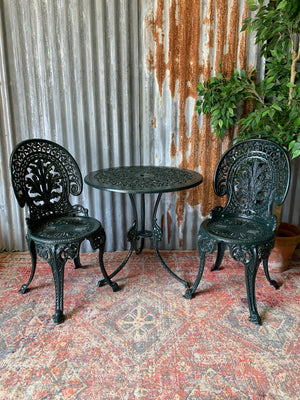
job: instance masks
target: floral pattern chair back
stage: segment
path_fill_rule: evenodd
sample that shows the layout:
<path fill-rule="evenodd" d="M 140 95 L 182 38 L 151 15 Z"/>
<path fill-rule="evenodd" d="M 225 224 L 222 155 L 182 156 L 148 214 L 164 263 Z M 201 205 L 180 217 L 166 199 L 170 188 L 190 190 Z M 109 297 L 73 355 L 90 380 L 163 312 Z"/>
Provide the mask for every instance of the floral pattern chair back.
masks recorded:
<path fill-rule="evenodd" d="M 29 213 L 28 222 L 32 223 L 42 218 L 62 215 L 71 212 L 73 208 L 69 200 L 70 194 L 76 196 L 80 195 L 82 191 L 82 178 L 81 173 L 77 164 L 73 157 L 61 146 L 55 143 L 41 139 L 30 139 L 17 145 L 13 153 L 11 160 L 11 173 L 12 183 L 17 200 L 21 207 L 28 206 Z"/>

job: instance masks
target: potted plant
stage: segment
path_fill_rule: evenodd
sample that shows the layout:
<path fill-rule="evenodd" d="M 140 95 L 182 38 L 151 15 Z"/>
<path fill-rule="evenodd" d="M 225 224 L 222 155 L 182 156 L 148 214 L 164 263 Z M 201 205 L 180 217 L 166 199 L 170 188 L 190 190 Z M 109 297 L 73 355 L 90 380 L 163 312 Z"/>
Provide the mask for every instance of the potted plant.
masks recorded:
<path fill-rule="evenodd" d="M 221 140 L 228 134 L 228 129 L 232 128 L 235 132 L 235 142 L 251 138 L 265 138 L 275 141 L 288 151 L 293 159 L 300 156 L 300 14 L 300 4 L 298 0 L 282 0 L 270 1 L 266 4 L 265 0 L 248 0 L 247 4 L 251 13 L 243 22 L 242 31 L 247 30 L 247 34 L 254 33 L 257 45 L 261 46 L 261 53 L 265 61 L 264 77 L 260 80 L 256 70 L 252 69 L 239 71 L 235 69 L 229 77 L 223 72 L 218 73 L 208 81 L 200 82 L 197 88 L 199 97 L 196 106 L 197 112 L 210 115 L 211 124 L 214 131 Z M 300 230 L 292 225 L 295 248 L 300 238 Z M 284 230 L 284 235 L 288 235 L 288 224 L 278 226 L 278 235 Z M 280 223 L 281 219 L 280 211 L 276 213 Z M 283 270 L 287 265 L 286 261 L 284 266 L 276 269 Z"/>

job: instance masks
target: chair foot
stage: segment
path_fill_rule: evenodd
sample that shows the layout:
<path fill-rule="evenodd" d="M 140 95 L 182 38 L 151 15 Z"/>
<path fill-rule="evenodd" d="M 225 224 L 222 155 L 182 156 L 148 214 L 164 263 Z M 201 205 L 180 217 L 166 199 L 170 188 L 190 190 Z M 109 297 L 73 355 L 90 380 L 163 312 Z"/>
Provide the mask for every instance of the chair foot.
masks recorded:
<path fill-rule="evenodd" d="M 52 320 L 53 320 L 55 324 L 60 324 L 64 322 L 65 318 L 62 311 L 60 310 L 56 310 L 54 315 L 52 316 Z"/>
<path fill-rule="evenodd" d="M 270 284 L 277 290 L 279 289 L 280 285 L 274 280 L 270 280 Z"/>
<path fill-rule="evenodd" d="M 193 295 L 193 292 L 191 288 L 189 288 L 189 290 L 188 288 L 183 296 L 184 298 L 188 299 L 192 299 Z"/>
<path fill-rule="evenodd" d="M 250 315 L 249 320 L 251 322 L 257 325 L 262 325 L 261 319 L 259 315 L 257 314 L 252 314 L 254 315 Z"/>
<path fill-rule="evenodd" d="M 23 284 L 19 290 L 18 292 L 22 294 L 25 294 L 28 290 L 28 285 L 27 284 Z"/>

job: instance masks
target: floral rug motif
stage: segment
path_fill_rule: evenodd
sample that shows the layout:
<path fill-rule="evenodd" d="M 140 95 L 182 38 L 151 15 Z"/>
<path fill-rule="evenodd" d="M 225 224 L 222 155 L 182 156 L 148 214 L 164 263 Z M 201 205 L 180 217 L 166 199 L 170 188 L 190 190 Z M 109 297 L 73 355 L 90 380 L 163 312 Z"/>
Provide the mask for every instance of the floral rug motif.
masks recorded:
<path fill-rule="evenodd" d="M 122 290 L 114 293 L 109 286 L 97 287 L 97 281 L 102 278 L 96 253 L 81 254 L 83 269 L 74 270 L 72 261 L 67 262 L 65 273 L 64 298 L 65 323 L 56 326 L 51 319 L 55 306 L 55 294 L 51 270 L 47 263 L 39 259 L 36 274 L 28 292 L 23 295 L 17 291 L 29 278 L 31 261 L 29 253 L 0 253 L 0 400 L 199 400 L 295 400 L 299 398 L 300 352 L 300 253 L 298 249 L 291 263 L 291 268 L 281 274 L 270 273 L 281 285 L 277 292 L 267 281 L 260 266 L 256 281 L 256 295 L 258 310 L 262 319 L 262 327 L 248 322 L 249 317 L 245 284 L 244 267 L 226 254 L 220 271 L 210 271 L 215 255 L 208 256 L 204 273 L 196 294 L 192 300 L 183 299 L 185 288 L 164 270 L 153 251 L 145 251 L 140 255 L 133 255 L 126 266 L 113 280 L 118 282 Z M 190 282 L 194 281 L 198 267 L 198 253 L 194 251 L 167 251 L 162 253 L 165 260 L 174 272 Z M 110 272 L 125 259 L 126 252 L 105 253 L 105 262 Z"/>

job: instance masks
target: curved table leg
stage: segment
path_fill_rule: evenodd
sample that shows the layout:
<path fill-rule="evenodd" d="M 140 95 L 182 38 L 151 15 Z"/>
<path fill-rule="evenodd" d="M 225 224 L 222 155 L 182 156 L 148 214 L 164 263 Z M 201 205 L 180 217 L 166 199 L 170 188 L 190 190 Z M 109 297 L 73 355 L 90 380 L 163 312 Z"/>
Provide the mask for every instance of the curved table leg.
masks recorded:
<path fill-rule="evenodd" d="M 144 232 L 145 230 L 145 195 L 143 194 L 141 194 L 141 232 Z M 135 251 L 137 255 L 142 253 L 144 246 L 145 239 L 146 238 L 142 237 L 139 239 L 141 240 L 139 248 L 137 248 L 137 246 Z M 128 195 L 130 196 L 132 207 L 135 216 L 135 220 L 138 221 L 137 213 L 135 203 L 134 198 L 132 194 Z"/>
<path fill-rule="evenodd" d="M 134 218 L 132 226 L 130 228 L 127 233 L 127 238 L 131 245 L 129 250 L 125 258 L 121 264 L 116 268 L 116 270 L 106 277 L 106 279 L 103 279 L 98 282 L 98 287 L 101 287 L 107 284 L 107 280 L 109 281 L 110 280 L 121 271 L 128 261 L 130 257 L 134 250 L 138 255 L 142 250 L 142 248 L 138 249 L 137 246 L 137 242 L 138 238 L 137 233 L 137 222 L 138 220 L 136 207 L 134 198 L 132 194 L 129 194 L 131 202 L 133 213 Z M 143 246 L 143 241 L 141 245 Z"/>
<path fill-rule="evenodd" d="M 157 220 L 156 216 L 158 207 L 162 194 L 160 193 L 157 198 L 154 209 L 152 219 L 152 229 L 154 248 L 159 259 L 161 263 L 168 273 L 187 288 L 189 288 L 189 283 L 186 281 L 182 279 L 177 275 L 167 266 L 162 257 L 159 251 L 158 247 L 158 243 L 161 239 L 162 235 L 162 230 L 158 224 L 157 225 Z"/>
<path fill-rule="evenodd" d="M 195 281 L 192 287 L 187 289 L 183 297 L 188 299 L 192 299 L 193 295 L 197 288 L 201 280 L 203 274 L 205 263 L 205 259 L 206 253 L 199 248 L 200 260 L 198 273 Z"/>
<path fill-rule="evenodd" d="M 122 262 L 114 272 L 109 275 L 108 274 L 108 279 L 110 280 L 121 271 L 128 261 L 134 249 L 132 246 L 131 246 L 130 250 L 129 250 L 127 255 L 123 262 Z M 101 287 L 108 283 L 106 279 L 101 279 L 103 280 L 98 281 L 98 287 Z M 113 290 L 116 291 L 118 290 Z"/>

